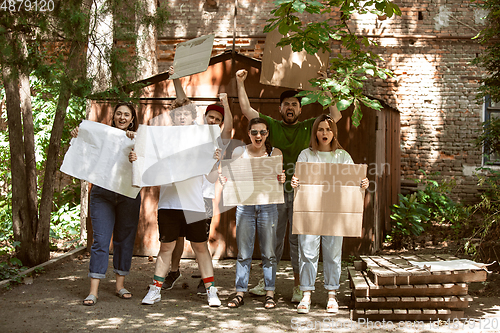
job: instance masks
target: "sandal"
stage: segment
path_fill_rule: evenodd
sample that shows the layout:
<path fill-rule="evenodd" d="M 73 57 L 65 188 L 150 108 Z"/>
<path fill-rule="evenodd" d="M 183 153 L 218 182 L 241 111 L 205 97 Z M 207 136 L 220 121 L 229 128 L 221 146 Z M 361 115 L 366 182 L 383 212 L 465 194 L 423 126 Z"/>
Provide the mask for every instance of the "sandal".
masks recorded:
<path fill-rule="evenodd" d="M 123 299 L 131 299 L 132 297 L 132 293 L 127 290 L 128 289 L 123 288 L 117 292 L 116 293 L 117 296 Z M 125 295 L 126 295 L 128 294 L 131 296 L 129 297 L 125 297 Z"/>
<path fill-rule="evenodd" d="M 329 294 L 329 296 L 326 309 L 328 313 L 338 313 L 339 309 L 338 303 L 336 299 L 335 294 Z"/>
<path fill-rule="evenodd" d="M 95 295 L 91 294 L 89 294 L 83 301 L 83 305 L 88 306 L 94 306 L 97 302 L 97 297 Z"/>
<path fill-rule="evenodd" d="M 244 303 L 243 296 L 239 295 L 236 295 L 228 304 L 227 306 L 230 308 L 237 308 L 243 305 L 244 305 Z"/>
<path fill-rule="evenodd" d="M 311 304 L 311 300 L 310 297 L 308 301 L 307 301 L 303 298 L 300 302 L 297 307 L 297 313 L 300 314 L 305 314 L 309 313 Z"/>
<path fill-rule="evenodd" d="M 276 307 L 276 303 L 274 299 L 274 296 L 266 296 L 265 299 L 264 308 L 268 309 L 272 309 Z"/>

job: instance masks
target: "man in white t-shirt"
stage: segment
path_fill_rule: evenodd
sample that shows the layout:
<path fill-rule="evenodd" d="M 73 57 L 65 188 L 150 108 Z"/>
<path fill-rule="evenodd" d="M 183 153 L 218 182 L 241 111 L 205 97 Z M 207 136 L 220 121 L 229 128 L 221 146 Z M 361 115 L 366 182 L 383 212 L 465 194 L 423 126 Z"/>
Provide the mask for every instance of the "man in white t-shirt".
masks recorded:
<path fill-rule="evenodd" d="M 221 128 L 221 140 L 218 140 L 219 147 L 224 150 L 231 138 L 231 134 L 233 126 L 233 121 L 227 98 L 227 94 L 223 93 L 219 94 L 222 105 L 216 104 L 212 104 L 207 107 L 205 114 L 205 124 L 212 125 L 219 125 Z M 172 254 L 170 271 L 166 277 L 162 287 L 163 289 L 170 290 L 182 275 L 179 270 L 180 262 L 184 248 L 184 237 L 177 238 L 177 242 Z M 205 222 L 206 226 L 207 237 L 209 236 L 210 230 L 211 219 L 213 215 L 213 205 L 212 201 L 215 197 L 215 184 L 208 181 L 205 178 L 203 182 L 203 195 L 205 204 L 206 218 Z M 197 286 L 197 292 L 200 296 L 206 294 L 206 289 L 202 278 Z"/>
<path fill-rule="evenodd" d="M 204 176 L 196 176 L 183 181 L 161 186 L 158 207 L 158 222 L 160 238 L 160 248 L 157 258 L 153 283 L 149 288 L 147 295 L 142 299 L 142 304 L 151 305 L 161 300 L 161 289 L 171 265 L 173 252 L 179 240 L 185 237 L 191 242 L 191 246 L 196 256 L 202 279 L 208 298 L 208 304 L 212 307 L 217 307 L 221 305 L 214 282 L 212 259 L 207 243 L 208 238 L 206 230 L 206 216 L 205 203 L 203 197 L 203 182 Z M 180 126 L 195 125 L 196 108 L 186 96 L 178 79 L 173 79 L 177 96 L 170 114 L 174 126 Z M 218 177 L 217 164 L 215 164 L 210 174 L 206 176 L 207 180 L 213 183 Z M 171 76 L 174 71 L 172 66 L 169 71 Z M 222 99 L 223 103 L 227 104 L 227 97 Z"/>

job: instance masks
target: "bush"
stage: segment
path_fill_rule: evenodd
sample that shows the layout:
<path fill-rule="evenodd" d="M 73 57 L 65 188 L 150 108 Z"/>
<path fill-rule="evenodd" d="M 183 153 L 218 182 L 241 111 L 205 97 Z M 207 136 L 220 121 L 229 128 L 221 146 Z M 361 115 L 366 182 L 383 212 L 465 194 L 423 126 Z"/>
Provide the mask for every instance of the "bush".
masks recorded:
<path fill-rule="evenodd" d="M 35 150 L 38 179 L 37 189 L 40 201 L 43 182 L 43 174 L 56 106 L 58 101 L 58 92 L 57 85 L 48 83 L 31 75 L 30 80 L 32 95 L 32 99 L 35 142 Z M 62 239 L 72 241 L 80 234 L 79 218 L 80 184 L 79 180 L 73 179 L 71 184 L 62 190 L 56 189 L 54 193 L 50 231 L 51 241 Z M 12 227 L 12 196 L 9 139 L 7 130 L 2 130 L 0 134 L 0 196 L 4 199 L 0 201 L 0 254 L 12 254 L 15 250 Z M 86 102 L 84 98 L 74 97 L 70 99 L 63 131 L 61 146 L 67 147 L 71 138 L 70 132 L 85 116 Z M 5 94 L 4 89 L 0 85 L 0 99 L 4 98 Z M 59 158 L 61 162 L 66 149 L 61 149 Z M 6 120 L 6 115 L 4 111 L 0 116 Z"/>
<path fill-rule="evenodd" d="M 425 188 L 409 195 L 405 196 L 399 194 L 399 204 L 394 204 L 391 208 L 392 213 L 391 216 L 393 227 L 386 239 L 391 242 L 393 247 L 398 248 L 411 243 L 411 238 L 419 236 L 434 222 L 439 223 L 449 222 L 453 225 L 459 225 L 459 221 L 468 214 L 466 209 L 462 206 L 454 202 L 448 195 L 455 184 L 454 180 L 443 181 L 441 185 L 435 180 L 431 179 L 424 171 L 420 170 L 426 177 L 422 180 L 416 180 L 416 182 L 425 184 Z"/>
<path fill-rule="evenodd" d="M 479 222 L 474 225 L 473 231 L 466 240 L 464 247 L 464 251 L 478 259 L 486 261 L 498 260 L 500 259 L 493 248 L 499 244 L 500 230 L 498 221 L 500 216 L 500 171 L 487 168 L 480 168 L 480 170 L 487 173 L 478 175 L 478 185 L 482 190 L 480 197 L 480 202 L 473 206 L 473 214 Z M 493 249 L 493 253 L 491 253 L 490 249 Z M 476 241 L 479 237 L 479 242 Z"/>

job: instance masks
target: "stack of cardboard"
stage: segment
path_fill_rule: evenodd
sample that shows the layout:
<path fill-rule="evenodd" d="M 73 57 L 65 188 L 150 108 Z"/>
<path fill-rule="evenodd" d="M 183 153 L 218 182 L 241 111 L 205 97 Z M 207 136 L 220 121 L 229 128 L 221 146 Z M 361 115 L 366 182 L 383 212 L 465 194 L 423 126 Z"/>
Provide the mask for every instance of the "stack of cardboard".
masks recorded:
<path fill-rule="evenodd" d="M 389 320 L 394 321 L 427 321 L 444 320 L 463 317 L 464 310 L 472 299 L 468 294 L 468 282 L 476 282 L 485 281 L 487 277 L 487 272 L 480 264 L 463 266 L 458 258 L 444 254 L 437 255 L 402 255 L 380 256 L 362 256 L 360 261 L 355 263 L 355 267 L 348 267 L 352 291 L 351 296 L 355 307 L 351 312 L 351 320 L 357 320 L 361 318 L 373 321 Z"/>

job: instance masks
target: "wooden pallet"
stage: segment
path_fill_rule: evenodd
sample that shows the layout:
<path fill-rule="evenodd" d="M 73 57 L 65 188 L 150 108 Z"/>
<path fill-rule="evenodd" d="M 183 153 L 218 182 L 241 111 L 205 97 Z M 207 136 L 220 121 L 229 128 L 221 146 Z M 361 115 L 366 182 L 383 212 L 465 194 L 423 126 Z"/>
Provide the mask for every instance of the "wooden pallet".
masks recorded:
<path fill-rule="evenodd" d="M 351 288 L 354 290 L 353 295 L 356 297 L 389 297 L 394 296 L 398 297 L 437 296 L 467 296 L 468 286 L 466 283 L 437 283 L 405 285 L 378 285 L 373 282 L 365 271 L 358 271 L 353 267 L 348 267 L 348 270 L 351 282 Z"/>
<path fill-rule="evenodd" d="M 469 302 L 472 301 L 472 297 L 468 295 L 464 296 L 440 296 L 430 297 L 426 296 L 410 297 L 401 297 L 397 296 L 387 297 L 353 297 L 354 305 L 354 309 L 422 309 L 426 308 L 437 309 L 465 309 L 469 306 Z"/>
<path fill-rule="evenodd" d="M 382 321 L 382 320 L 395 322 L 404 321 L 427 321 L 444 320 L 458 318 L 463 318 L 464 311 L 455 311 L 448 309 L 382 309 L 378 310 L 374 309 L 373 310 L 367 309 L 353 309 L 350 314 L 351 320 L 357 321 L 362 318 L 371 321 Z"/>
<path fill-rule="evenodd" d="M 362 261 L 361 265 L 362 269 L 367 271 L 368 275 L 375 285 L 382 286 L 407 285 L 440 284 L 475 282 L 479 282 L 486 281 L 487 276 L 487 272 L 479 268 L 476 270 L 453 270 L 449 271 L 433 272 L 410 265 L 409 260 L 414 261 L 430 261 L 453 260 L 460 259 L 451 255 L 445 254 L 440 254 L 436 255 L 405 255 L 361 256 Z"/>

